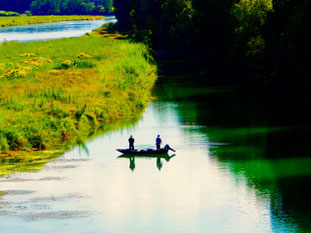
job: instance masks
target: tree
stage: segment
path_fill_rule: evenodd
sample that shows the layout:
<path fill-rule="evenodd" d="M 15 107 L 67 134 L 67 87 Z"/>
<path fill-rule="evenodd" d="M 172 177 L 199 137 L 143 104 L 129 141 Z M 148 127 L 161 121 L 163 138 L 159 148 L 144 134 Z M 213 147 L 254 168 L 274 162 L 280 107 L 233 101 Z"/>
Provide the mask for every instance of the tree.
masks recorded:
<path fill-rule="evenodd" d="M 11 11 L 15 11 L 20 13 L 24 13 L 27 10 L 29 10 L 30 5 L 32 1 L 33 0 L 0 0 L 0 10 Z"/>
<path fill-rule="evenodd" d="M 311 2 L 307 0 L 286 1 L 282 0 L 273 0 L 274 11 L 268 14 L 267 21 L 264 32 L 264 37 L 267 42 L 267 49 L 270 58 L 271 72 L 278 80 L 295 82 L 304 85 L 304 83 L 309 82 L 309 76 L 311 64 L 310 56 L 311 58 L 311 21 L 310 17 L 311 13 Z"/>

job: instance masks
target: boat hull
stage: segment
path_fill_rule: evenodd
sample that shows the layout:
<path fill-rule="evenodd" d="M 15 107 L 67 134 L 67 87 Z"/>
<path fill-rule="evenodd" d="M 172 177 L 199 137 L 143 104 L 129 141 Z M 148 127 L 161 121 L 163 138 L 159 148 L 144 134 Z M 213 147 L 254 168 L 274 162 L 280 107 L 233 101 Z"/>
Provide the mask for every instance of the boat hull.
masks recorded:
<path fill-rule="evenodd" d="M 148 154 L 152 155 L 163 154 L 167 154 L 168 152 L 168 150 L 166 149 L 158 149 L 160 150 L 152 149 L 137 149 L 133 150 L 125 149 L 118 149 L 116 150 L 124 154 L 140 155 L 148 155 Z"/>

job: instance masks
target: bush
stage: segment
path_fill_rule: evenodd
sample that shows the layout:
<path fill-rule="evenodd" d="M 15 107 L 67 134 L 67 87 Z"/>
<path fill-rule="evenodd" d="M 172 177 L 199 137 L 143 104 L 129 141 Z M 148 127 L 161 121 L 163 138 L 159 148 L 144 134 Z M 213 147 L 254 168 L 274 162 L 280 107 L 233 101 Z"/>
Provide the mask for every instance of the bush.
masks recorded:
<path fill-rule="evenodd" d="M 10 149 L 8 144 L 7 141 L 6 137 L 1 133 L 0 134 L 0 153 L 4 153 L 8 151 Z"/>
<path fill-rule="evenodd" d="M 28 16 L 32 16 L 32 12 L 30 11 L 25 11 L 25 15 Z"/>
<path fill-rule="evenodd" d="M 46 147 L 41 136 L 39 135 L 33 135 L 29 137 L 28 140 L 30 144 L 33 147 L 31 148 L 41 149 L 45 149 Z"/>
<path fill-rule="evenodd" d="M 74 66 L 78 68 L 92 68 L 96 66 L 96 65 L 93 61 L 87 60 L 75 60 L 74 62 Z"/>
<path fill-rule="evenodd" d="M 73 62 L 70 60 L 66 60 L 64 61 L 60 64 L 55 67 L 55 69 L 67 69 L 73 66 Z"/>

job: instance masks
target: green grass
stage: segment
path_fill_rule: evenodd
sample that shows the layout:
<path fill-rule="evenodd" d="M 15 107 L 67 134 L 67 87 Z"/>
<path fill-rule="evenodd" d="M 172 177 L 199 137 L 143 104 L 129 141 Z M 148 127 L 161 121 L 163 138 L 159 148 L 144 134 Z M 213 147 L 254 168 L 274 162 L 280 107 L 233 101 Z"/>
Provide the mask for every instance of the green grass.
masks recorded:
<path fill-rule="evenodd" d="M 84 37 L 26 43 L 6 42 L 0 45 L 0 153 L 13 153 L 12 151 L 52 150 L 59 148 L 71 146 L 84 141 L 89 137 L 90 133 L 100 127 L 111 124 L 114 120 L 134 115 L 142 111 L 151 99 L 151 90 L 156 78 L 156 69 L 144 45 L 131 43 L 125 40 L 116 40 L 108 38 L 100 38 L 92 34 Z"/>
<path fill-rule="evenodd" d="M 67 15 L 61 16 L 57 15 L 41 16 L 26 16 L 22 15 L 24 16 L 0 16 L 0 27 L 15 26 L 32 24 L 45 23 L 55 22 L 62 21 L 84 20 L 88 20 L 103 19 L 106 17 L 102 16 L 97 16 L 77 15 Z"/>

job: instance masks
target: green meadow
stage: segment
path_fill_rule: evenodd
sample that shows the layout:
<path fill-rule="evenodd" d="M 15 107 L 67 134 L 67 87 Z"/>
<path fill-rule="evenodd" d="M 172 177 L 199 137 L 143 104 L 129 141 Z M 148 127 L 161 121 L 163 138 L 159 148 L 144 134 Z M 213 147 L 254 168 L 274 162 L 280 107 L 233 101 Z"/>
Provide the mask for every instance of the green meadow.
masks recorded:
<path fill-rule="evenodd" d="M 143 44 L 132 43 L 128 41 L 101 37 L 91 34 L 83 37 L 25 43 L 11 42 L 5 42 L 0 45 L 0 157 L 8 157 L 15 153 L 26 152 L 32 152 L 36 150 L 55 150 L 82 143 L 89 137 L 91 132 L 101 127 L 110 125 L 118 119 L 134 116 L 141 113 L 151 99 L 151 91 L 156 78 L 156 67 L 146 48 Z"/>
<path fill-rule="evenodd" d="M 104 16 L 80 15 L 55 15 L 35 16 L 27 16 L 23 15 L 21 16 L 0 16 L 0 27 L 12 26 L 25 25 L 29 24 L 48 23 L 62 21 L 87 20 L 91 20 L 102 19 L 106 18 Z"/>

